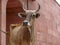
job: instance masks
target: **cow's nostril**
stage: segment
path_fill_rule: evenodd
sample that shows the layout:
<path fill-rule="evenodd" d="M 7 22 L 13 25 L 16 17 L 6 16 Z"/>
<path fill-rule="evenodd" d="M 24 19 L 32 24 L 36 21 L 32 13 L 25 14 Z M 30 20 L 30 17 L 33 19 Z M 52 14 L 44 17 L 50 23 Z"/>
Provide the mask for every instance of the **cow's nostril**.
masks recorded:
<path fill-rule="evenodd" d="M 23 22 L 23 26 L 27 26 L 28 24 L 28 22 Z"/>
<path fill-rule="evenodd" d="M 30 25 L 29 22 L 30 21 L 24 20 L 23 22 L 23 26 L 27 26 Z"/>

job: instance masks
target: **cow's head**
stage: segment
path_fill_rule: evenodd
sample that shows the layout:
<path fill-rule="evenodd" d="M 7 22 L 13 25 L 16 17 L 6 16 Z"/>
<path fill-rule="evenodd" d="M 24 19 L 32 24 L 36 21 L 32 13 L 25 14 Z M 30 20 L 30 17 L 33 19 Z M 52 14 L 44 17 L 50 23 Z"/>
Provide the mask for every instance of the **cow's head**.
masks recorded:
<path fill-rule="evenodd" d="M 40 4 L 38 2 L 38 8 L 35 10 L 28 10 L 24 9 L 24 5 L 23 7 L 24 13 L 20 14 L 22 13 L 18 13 L 18 15 L 21 19 L 21 17 L 26 19 L 23 21 L 23 25 L 27 26 L 31 26 L 34 21 L 34 19 L 39 17 L 41 15 L 37 12 L 40 10 Z"/>

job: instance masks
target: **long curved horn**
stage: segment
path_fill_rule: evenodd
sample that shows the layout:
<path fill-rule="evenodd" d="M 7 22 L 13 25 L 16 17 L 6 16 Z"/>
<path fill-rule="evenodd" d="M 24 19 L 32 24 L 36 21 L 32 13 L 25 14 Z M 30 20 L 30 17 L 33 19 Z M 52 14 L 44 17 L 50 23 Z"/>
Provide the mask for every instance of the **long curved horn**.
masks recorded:
<path fill-rule="evenodd" d="M 22 6 L 24 11 L 26 12 L 27 11 L 24 7 L 24 3 L 23 2 L 23 6 Z"/>
<path fill-rule="evenodd" d="M 40 4 L 38 2 L 38 9 L 36 10 L 34 10 L 34 12 L 38 12 L 40 9 Z M 24 2 L 23 5 L 23 9 L 26 13 L 28 10 L 24 8 Z M 32 11 L 33 11 L 33 10 L 32 9 Z"/>
<path fill-rule="evenodd" d="M 38 9 L 34 11 L 37 12 L 40 10 L 40 4 L 38 2 Z"/>

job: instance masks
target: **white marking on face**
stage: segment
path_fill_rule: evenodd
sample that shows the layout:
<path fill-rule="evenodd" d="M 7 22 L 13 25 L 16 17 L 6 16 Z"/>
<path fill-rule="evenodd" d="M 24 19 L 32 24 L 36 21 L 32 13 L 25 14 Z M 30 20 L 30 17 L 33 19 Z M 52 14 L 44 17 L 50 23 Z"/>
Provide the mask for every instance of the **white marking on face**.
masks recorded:
<path fill-rule="evenodd" d="M 35 10 L 26 10 L 26 12 L 35 12 Z"/>
<path fill-rule="evenodd" d="M 28 26 L 30 26 L 30 23 L 28 21 Z"/>

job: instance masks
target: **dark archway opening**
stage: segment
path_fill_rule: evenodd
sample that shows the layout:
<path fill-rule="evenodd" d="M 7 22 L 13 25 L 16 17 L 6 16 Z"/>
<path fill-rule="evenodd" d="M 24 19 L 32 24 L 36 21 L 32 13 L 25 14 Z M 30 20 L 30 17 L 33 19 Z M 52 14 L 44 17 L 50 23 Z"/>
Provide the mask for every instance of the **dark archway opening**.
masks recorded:
<path fill-rule="evenodd" d="M 10 33 L 10 24 L 17 24 L 22 22 L 24 20 L 22 19 L 17 16 L 18 12 L 23 12 L 22 6 L 20 2 L 17 0 L 10 0 L 7 2 L 6 13 L 6 31 Z M 11 34 L 7 34 L 6 39 L 6 45 L 8 45 L 9 41 L 9 35 Z"/>

